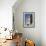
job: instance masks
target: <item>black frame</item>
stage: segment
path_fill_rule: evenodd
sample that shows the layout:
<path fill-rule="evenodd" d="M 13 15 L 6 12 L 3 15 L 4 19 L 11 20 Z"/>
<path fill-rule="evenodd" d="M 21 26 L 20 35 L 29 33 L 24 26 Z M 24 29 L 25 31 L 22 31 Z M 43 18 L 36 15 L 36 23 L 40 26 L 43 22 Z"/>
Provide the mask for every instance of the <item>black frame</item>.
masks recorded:
<path fill-rule="evenodd" d="M 34 28 L 35 27 L 35 12 L 23 12 L 23 25 L 25 28 Z M 29 22 L 27 22 L 29 20 Z M 25 21 L 27 21 L 25 22 Z"/>

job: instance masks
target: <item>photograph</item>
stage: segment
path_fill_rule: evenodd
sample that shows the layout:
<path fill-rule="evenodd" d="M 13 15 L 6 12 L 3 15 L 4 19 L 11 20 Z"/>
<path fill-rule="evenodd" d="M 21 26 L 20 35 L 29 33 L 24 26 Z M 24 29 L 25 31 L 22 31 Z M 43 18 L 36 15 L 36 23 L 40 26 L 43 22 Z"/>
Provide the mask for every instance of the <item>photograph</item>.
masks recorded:
<path fill-rule="evenodd" d="M 25 27 L 29 27 L 33 28 L 35 25 L 35 12 L 24 12 L 23 15 L 23 26 Z"/>

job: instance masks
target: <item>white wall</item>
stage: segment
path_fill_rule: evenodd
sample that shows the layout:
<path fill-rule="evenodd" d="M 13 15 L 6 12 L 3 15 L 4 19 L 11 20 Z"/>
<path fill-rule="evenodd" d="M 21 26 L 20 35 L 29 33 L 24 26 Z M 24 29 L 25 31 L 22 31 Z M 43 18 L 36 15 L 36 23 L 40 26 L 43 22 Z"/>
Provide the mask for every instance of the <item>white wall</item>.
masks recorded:
<path fill-rule="evenodd" d="M 41 3 L 41 12 L 40 19 L 40 23 L 41 27 L 40 25 L 41 29 L 41 36 L 42 40 L 41 38 L 42 42 L 42 46 L 46 46 L 46 0 L 42 0 Z"/>
<path fill-rule="evenodd" d="M 13 4 L 17 1 L 15 0 L 0 0 L 0 27 L 6 27 L 10 29 L 12 28 L 12 8 Z"/>
<path fill-rule="evenodd" d="M 14 12 L 14 17 L 15 17 L 15 27 L 16 27 L 16 29 L 18 30 L 18 32 L 22 32 L 25 38 L 27 38 L 35 41 L 36 46 L 41 46 L 41 30 L 40 30 L 41 1 L 40 0 L 26 0 L 21 3 L 21 2 L 19 3 L 19 0 L 18 3 L 15 3 L 15 5 L 13 6 L 14 9 L 13 9 L 13 12 Z M 23 27 L 23 12 L 35 12 L 35 28 L 25 28 Z M 15 6 L 17 5 L 18 7 Z M 19 3 L 19 4 L 18 3 Z"/>

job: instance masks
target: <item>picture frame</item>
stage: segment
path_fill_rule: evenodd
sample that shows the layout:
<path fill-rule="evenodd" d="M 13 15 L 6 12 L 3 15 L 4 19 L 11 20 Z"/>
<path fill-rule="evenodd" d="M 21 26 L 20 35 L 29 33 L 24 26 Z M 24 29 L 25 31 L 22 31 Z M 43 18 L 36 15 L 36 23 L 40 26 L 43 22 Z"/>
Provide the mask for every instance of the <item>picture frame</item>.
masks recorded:
<path fill-rule="evenodd" d="M 35 12 L 23 12 L 23 26 L 26 28 L 34 28 L 35 26 Z"/>

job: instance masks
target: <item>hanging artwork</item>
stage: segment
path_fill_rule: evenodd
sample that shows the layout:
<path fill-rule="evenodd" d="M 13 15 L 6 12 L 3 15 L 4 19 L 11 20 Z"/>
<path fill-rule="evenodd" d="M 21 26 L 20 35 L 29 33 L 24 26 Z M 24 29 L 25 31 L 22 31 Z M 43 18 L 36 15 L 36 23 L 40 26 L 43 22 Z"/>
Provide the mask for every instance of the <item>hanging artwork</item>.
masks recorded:
<path fill-rule="evenodd" d="M 35 27 L 35 12 L 24 12 L 23 15 L 23 26 L 26 27 L 31 27 L 31 28 Z"/>

